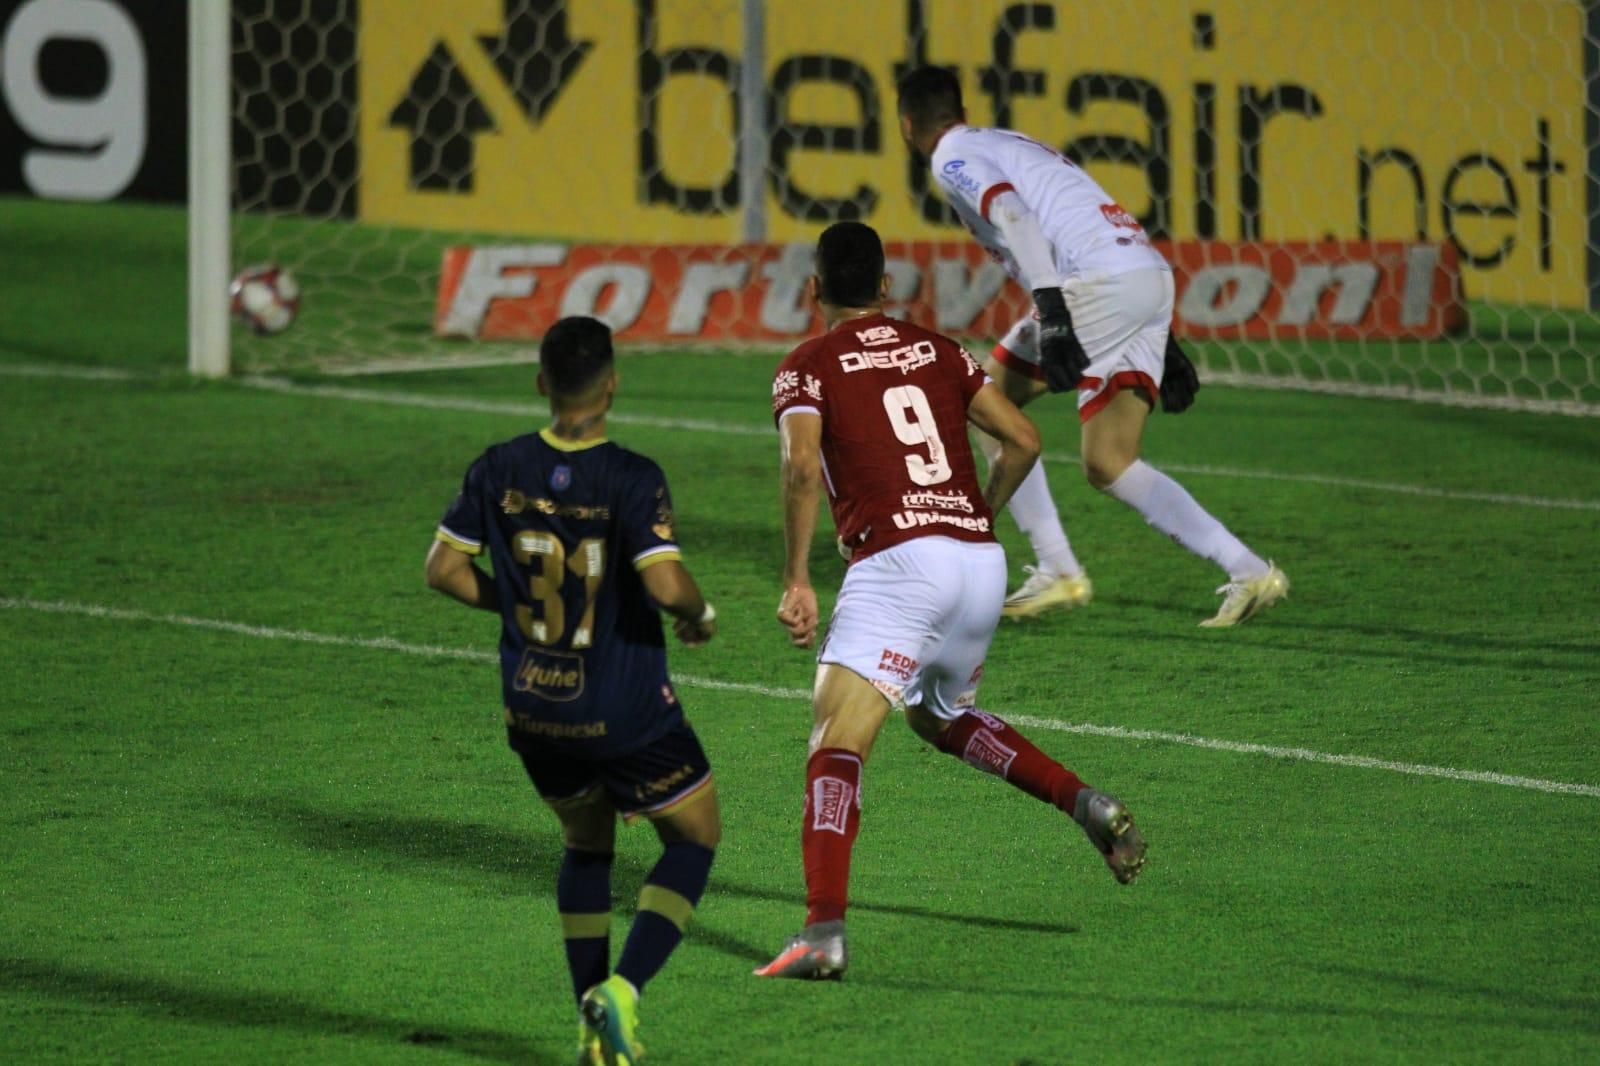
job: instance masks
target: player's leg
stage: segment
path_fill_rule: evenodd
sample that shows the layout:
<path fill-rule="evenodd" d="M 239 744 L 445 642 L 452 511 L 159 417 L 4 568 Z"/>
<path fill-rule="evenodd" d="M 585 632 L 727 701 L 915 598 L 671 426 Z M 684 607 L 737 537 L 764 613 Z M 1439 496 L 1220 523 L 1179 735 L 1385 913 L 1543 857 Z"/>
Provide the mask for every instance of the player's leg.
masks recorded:
<path fill-rule="evenodd" d="M 607 1062 L 633 1062 L 644 1051 L 637 1037 L 639 1000 L 648 982 L 660 972 L 679 943 L 705 890 L 721 831 L 719 805 L 709 763 L 692 729 L 685 722 L 642 750 L 605 764 L 605 785 L 628 818 L 649 817 L 664 848 L 640 891 L 635 917 L 612 975 L 587 992 L 583 1000 L 583 1016 L 600 1037 Z M 641 806 L 638 796 L 651 798 Z"/>
<path fill-rule="evenodd" d="M 998 619 L 997 607 L 1005 573 L 1003 552 L 960 546 L 961 560 L 953 560 L 948 572 L 960 576 L 941 646 L 926 661 L 907 690 L 906 721 L 916 733 L 939 749 L 984 772 L 998 776 L 1020 790 L 1057 807 L 1084 827 L 1120 882 L 1132 881 L 1142 867 L 1145 847 L 1125 809 L 1118 803 L 1119 831 L 1111 843 L 1103 846 L 1090 817 L 1097 795 L 1075 773 L 1047 755 L 1004 719 L 974 706 L 983 663 Z"/>
<path fill-rule="evenodd" d="M 806 925 L 769 964 L 755 971 L 758 976 L 810 979 L 838 979 L 848 964 L 844 932 L 851 859 L 861 820 L 860 794 L 863 767 L 883 723 L 922 653 L 922 644 L 939 607 L 938 579 L 920 569 L 920 545 L 930 537 L 889 548 L 853 565 L 846 574 L 819 658 L 813 693 L 814 726 L 810 742 L 802 826 L 802 849 L 807 895 Z"/>
<path fill-rule="evenodd" d="M 617 812 L 600 781 L 597 771 L 588 761 L 535 744 L 513 743 L 535 788 L 562 825 L 564 853 L 557 877 L 556 896 L 570 978 L 579 1009 L 577 1047 L 577 1062 L 601 1062 L 601 1037 L 586 1020 L 581 1009 L 585 994 L 608 979 L 609 969 L 610 890 Z"/>
<path fill-rule="evenodd" d="M 1231 625 L 1280 598 L 1287 590 L 1287 581 L 1273 565 L 1259 557 L 1204 508 L 1176 481 L 1141 459 L 1143 429 L 1157 397 L 1171 308 L 1171 279 L 1167 272 L 1139 272 L 1105 279 L 1083 287 L 1078 303 L 1091 312 L 1084 316 L 1087 330 L 1102 334 L 1114 355 L 1091 366 L 1096 381 L 1080 393 L 1083 467 L 1088 483 L 1139 512 L 1147 523 L 1193 553 L 1220 566 L 1230 580 L 1221 591 L 1228 594 L 1219 615 L 1203 625 Z"/>
<path fill-rule="evenodd" d="M 574 999 L 580 1001 L 586 991 L 609 975 L 609 934 L 611 903 L 611 880 L 617 812 L 591 763 L 533 743 L 516 748 L 534 787 L 561 823 L 564 850 L 555 888 Z"/>
<path fill-rule="evenodd" d="M 585 995 L 608 980 L 609 967 L 610 885 L 613 860 L 616 812 L 602 788 L 595 787 L 586 795 L 571 802 L 550 804 L 562 824 L 565 849 L 557 883 L 557 900 L 570 976 L 579 1007 L 577 1058 L 578 1063 L 602 1063 L 603 1039 L 581 1010 Z"/>
<path fill-rule="evenodd" d="M 841 979 L 849 963 L 844 926 L 852 853 L 861 825 L 860 789 L 864 763 L 891 707 L 889 696 L 846 665 L 820 664 L 813 691 L 814 724 L 806 770 L 806 789 L 802 825 L 802 849 L 807 909 L 805 926 L 772 961 L 754 971 L 757 976 L 808 979 Z"/>
<path fill-rule="evenodd" d="M 1092 597 L 1092 585 L 1072 550 L 1048 485 L 1043 461 L 1037 462 L 1011 498 L 1006 508 L 1030 542 L 1036 561 L 1023 585 L 1006 600 L 1005 616 L 1015 618 L 1029 617 L 1051 608 L 1070 608 L 1087 604 Z M 1037 323 L 1029 316 L 1013 326 L 985 364 L 985 370 L 1012 402 L 1022 408 L 1047 391 L 1037 363 Z M 992 465 L 999 453 L 999 443 L 990 436 L 974 430 L 978 446 Z"/>

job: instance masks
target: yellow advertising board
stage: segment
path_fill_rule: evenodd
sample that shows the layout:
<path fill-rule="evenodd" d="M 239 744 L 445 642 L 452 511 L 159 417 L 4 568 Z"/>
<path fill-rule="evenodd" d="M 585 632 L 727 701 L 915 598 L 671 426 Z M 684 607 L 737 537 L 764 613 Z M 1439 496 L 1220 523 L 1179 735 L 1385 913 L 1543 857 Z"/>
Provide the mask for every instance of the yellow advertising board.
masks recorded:
<path fill-rule="evenodd" d="M 1424 239 L 1453 241 L 1459 247 L 1468 297 L 1578 307 L 1587 297 L 1582 5 L 1564 0 L 1130 0 L 1101 4 L 997 0 L 767 0 L 763 44 L 768 137 L 764 202 L 767 240 L 812 239 L 822 220 L 852 211 L 895 241 L 959 234 L 901 145 L 894 110 L 894 79 L 907 63 L 936 62 L 959 70 L 974 123 L 1010 125 L 1072 153 L 1158 237 L 1225 240 Z M 743 34 L 741 0 L 365 0 L 360 31 L 361 216 L 376 223 L 588 241 L 715 243 L 742 237 L 738 84 Z"/>

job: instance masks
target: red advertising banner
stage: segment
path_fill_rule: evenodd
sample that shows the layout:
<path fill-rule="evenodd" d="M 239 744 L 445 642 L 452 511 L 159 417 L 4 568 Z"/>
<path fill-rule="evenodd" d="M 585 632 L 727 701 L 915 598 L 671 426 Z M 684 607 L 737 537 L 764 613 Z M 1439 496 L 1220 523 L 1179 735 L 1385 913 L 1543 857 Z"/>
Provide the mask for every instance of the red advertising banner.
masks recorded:
<path fill-rule="evenodd" d="M 560 316 L 592 314 L 610 323 L 621 341 L 660 342 L 794 341 L 818 330 L 821 318 L 805 293 L 813 262 L 811 245 L 568 245 L 538 244 L 451 247 L 445 251 L 434 327 L 439 336 L 536 339 Z M 1465 324 L 1455 246 L 1390 242 L 1293 242 L 1244 244 L 1194 241 L 1157 244 L 1174 266 L 1177 295 L 1175 330 L 1181 337 L 1292 339 L 1430 338 L 1453 332 Z M 895 242 L 886 245 L 890 313 L 955 336 L 997 337 L 1032 307 L 1029 298 L 973 241 Z"/>

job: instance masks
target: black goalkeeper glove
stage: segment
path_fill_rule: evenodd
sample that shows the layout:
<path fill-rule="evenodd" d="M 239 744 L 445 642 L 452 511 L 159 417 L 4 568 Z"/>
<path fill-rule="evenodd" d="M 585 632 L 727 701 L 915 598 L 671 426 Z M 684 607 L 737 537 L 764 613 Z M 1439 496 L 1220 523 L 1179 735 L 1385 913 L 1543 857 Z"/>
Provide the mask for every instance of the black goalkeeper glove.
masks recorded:
<path fill-rule="evenodd" d="M 1200 387 L 1196 369 L 1181 347 L 1175 336 L 1171 332 L 1165 348 L 1163 378 L 1160 388 L 1160 393 L 1163 410 L 1170 413 L 1181 413 L 1191 406 Z"/>
<path fill-rule="evenodd" d="M 1039 349 L 1046 382 L 1052 392 L 1074 391 L 1082 379 L 1090 361 L 1073 330 L 1071 317 L 1062 292 L 1057 288 L 1042 288 L 1033 290 L 1032 296 L 1039 315 Z"/>

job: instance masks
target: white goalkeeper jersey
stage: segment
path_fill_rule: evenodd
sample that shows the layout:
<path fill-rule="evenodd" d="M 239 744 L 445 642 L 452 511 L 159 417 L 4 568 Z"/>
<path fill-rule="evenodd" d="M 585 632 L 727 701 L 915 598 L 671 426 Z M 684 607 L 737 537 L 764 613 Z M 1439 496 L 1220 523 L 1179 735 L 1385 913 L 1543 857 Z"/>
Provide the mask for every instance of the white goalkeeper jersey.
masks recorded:
<path fill-rule="evenodd" d="M 988 220 L 991 203 L 1002 192 L 1013 191 L 1037 218 L 1045 238 L 1053 246 L 1056 266 L 1063 282 L 1079 273 L 1120 274 L 1139 269 L 1170 269 L 1135 218 L 1115 202 L 1094 179 L 1060 153 L 1024 135 L 1009 130 L 958 125 L 939 139 L 931 160 L 932 169 L 947 198 L 973 236 L 1025 290 L 1029 286 L 999 228 Z"/>

